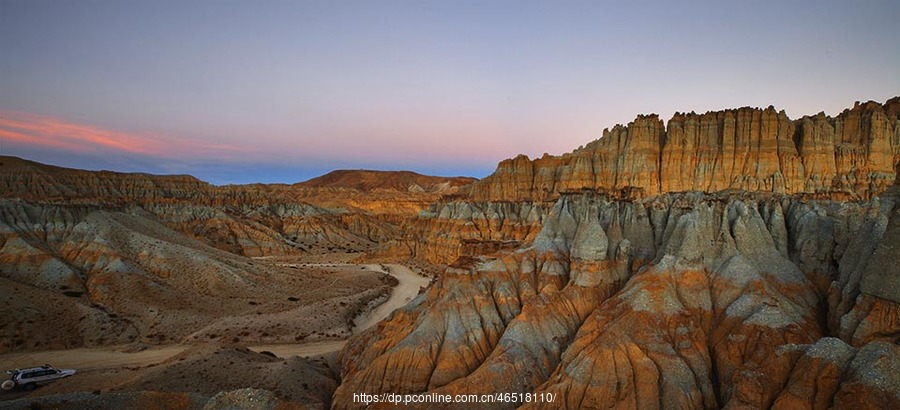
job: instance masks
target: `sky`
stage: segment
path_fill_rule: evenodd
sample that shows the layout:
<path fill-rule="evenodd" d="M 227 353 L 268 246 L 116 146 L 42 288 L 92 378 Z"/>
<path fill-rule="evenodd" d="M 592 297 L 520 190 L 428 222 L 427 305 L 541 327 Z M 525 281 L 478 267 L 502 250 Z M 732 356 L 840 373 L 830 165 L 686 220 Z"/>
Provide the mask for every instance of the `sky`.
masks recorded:
<path fill-rule="evenodd" d="M 523 153 L 531 157 L 568 152 L 601 136 L 604 128 L 631 121 L 639 113 L 658 113 L 665 119 L 677 112 L 774 105 L 794 118 L 823 111 L 833 116 L 857 101 L 880 101 L 900 94 L 900 7 L 889 1 L 622 2 L 618 1 L 332 1 L 0 0 L 0 153 L 68 167 L 136 172 L 190 174 L 215 184 L 301 181 L 338 169 L 402 169 L 437 175 L 485 177 L 500 160 Z"/>

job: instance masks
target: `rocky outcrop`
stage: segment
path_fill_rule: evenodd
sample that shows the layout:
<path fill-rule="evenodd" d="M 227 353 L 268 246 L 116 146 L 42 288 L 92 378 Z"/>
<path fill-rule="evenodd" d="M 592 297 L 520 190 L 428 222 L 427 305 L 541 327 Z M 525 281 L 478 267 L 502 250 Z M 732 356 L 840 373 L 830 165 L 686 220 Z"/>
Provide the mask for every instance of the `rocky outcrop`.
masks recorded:
<path fill-rule="evenodd" d="M 848 408 L 871 409 L 889 408 L 900 399 L 900 348 L 895 344 L 879 342 L 867 344 L 860 349 L 853 348 L 839 339 L 827 337 L 821 339 L 812 345 L 785 345 L 780 353 L 790 355 L 803 354 L 797 360 L 787 384 L 773 404 L 772 408 L 779 409 Z"/>
<path fill-rule="evenodd" d="M 544 219 L 549 211 L 544 204 L 536 203 L 491 202 L 477 203 L 452 200 L 438 202 L 412 219 L 405 221 L 399 229 L 402 233 L 392 240 L 383 242 L 379 248 L 370 253 L 372 257 L 414 258 L 437 264 L 447 265 L 464 256 L 474 256 L 493 252 L 500 249 L 518 248 L 518 244 L 532 241 L 540 230 Z"/>
<path fill-rule="evenodd" d="M 861 346 L 871 341 L 880 340 L 896 343 L 900 341 L 900 267 L 897 262 L 900 251 L 900 189 L 894 187 L 876 200 L 866 214 L 859 230 L 849 243 L 840 260 L 838 275 L 828 290 L 829 322 L 830 329 L 853 346 Z"/>
<path fill-rule="evenodd" d="M 562 193 L 585 189 L 613 192 L 629 190 L 645 197 L 668 192 L 692 191 L 713 192 L 729 189 L 794 194 L 800 193 L 823 194 L 836 198 L 871 198 L 892 185 L 895 178 L 894 166 L 900 161 L 900 120 L 897 113 L 900 102 L 896 97 L 883 105 L 874 102 L 860 103 L 833 118 L 820 114 L 793 120 L 771 106 L 765 109 L 745 108 L 703 113 L 676 113 L 665 126 L 656 115 L 639 116 L 626 126 L 619 125 L 603 132 L 602 137 L 571 153 L 556 157 L 547 155 L 531 161 L 523 155 L 500 162 L 495 173 L 473 184 L 470 191 L 474 200 L 542 201 L 556 199 Z"/>
<path fill-rule="evenodd" d="M 890 286 L 880 287 L 878 297 L 861 285 L 838 301 L 831 288 L 853 288 L 853 277 L 863 283 L 875 270 L 859 267 L 858 255 L 866 255 L 867 246 L 891 252 L 897 239 L 870 229 L 883 219 L 885 228 L 893 221 L 893 197 L 888 193 L 870 205 L 767 194 L 723 193 L 713 195 L 697 193 L 670 194 L 630 201 L 593 193 L 563 194 L 543 221 L 541 231 L 522 249 L 457 260 L 425 294 L 378 326 L 350 341 L 342 353 L 342 384 L 334 394 L 335 406 L 353 408 L 352 392 L 483 394 L 498 392 L 544 393 L 555 398 L 554 403 L 530 403 L 525 407 L 692 407 L 696 408 L 792 406 L 802 402 L 815 407 L 858 404 L 860 393 L 872 395 L 871 402 L 891 403 L 900 391 L 892 372 L 899 353 L 887 343 L 896 343 L 896 304 L 882 296 L 897 297 Z M 828 327 L 829 314 L 838 328 Z M 499 407 L 518 407 L 510 402 Z M 827 363 L 816 358 L 830 356 Z"/>
<path fill-rule="evenodd" d="M 659 408 L 890 406 L 900 394 L 896 376 L 899 296 L 894 268 L 900 237 L 895 236 L 898 188 L 892 188 L 900 151 L 899 98 L 884 104 L 862 103 L 832 119 L 823 114 L 792 121 L 782 112 L 746 108 L 701 114 L 676 114 L 665 127 L 657 116 L 639 116 L 634 122 L 604 132 L 604 137 L 567 155 L 529 160 L 525 155 L 501 162 L 494 174 L 472 185 L 469 198 L 435 206 L 415 220 L 416 233 L 404 239 L 408 255 L 451 265 L 428 291 L 384 323 L 350 341 L 342 353 L 342 385 L 334 392 L 337 407 L 353 407 L 351 392 L 433 393 L 442 394 L 541 393 L 553 403 L 525 403 L 525 407 L 569 408 L 600 407 Z M 495 407 L 518 407 L 520 403 L 495 403 Z M 501 206 L 518 212 L 487 212 Z M 542 211 L 524 218 L 523 210 Z"/>

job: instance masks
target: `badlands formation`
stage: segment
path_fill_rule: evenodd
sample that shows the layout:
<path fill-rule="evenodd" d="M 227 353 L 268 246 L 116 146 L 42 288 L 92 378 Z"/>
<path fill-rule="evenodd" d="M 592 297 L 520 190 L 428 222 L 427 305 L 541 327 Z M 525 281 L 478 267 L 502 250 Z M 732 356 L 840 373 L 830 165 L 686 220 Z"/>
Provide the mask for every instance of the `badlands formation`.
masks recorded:
<path fill-rule="evenodd" d="M 900 97 L 883 103 L 858 103 L 833 118 L 822 114 L 793 120 L 771 107 L 676 115 L 665 124 L 655 115 L 644 115 L 567 154 L 533 159 L 522 156 L 500 162 L 496 172 L 480 181 L 426 177 L 414 174 L 341 171 L 296 185 L 211 186 L 191 177 L 76 171 L 5 157 L 0 172 L 0 284 L 4 313 L 0 353 L 97 346 L 187 345 L 183 353 L 151 366 L 79 375 L 14 402 L 95 406 L 138 403 L 180 408 L 235 404 L 249 398 L 287 405 L 298 403 L 315 407 L 362 408 L 354 393 L 445 394 L 543 393 L 554 402 L 492 403 L 490 408 L 894 408 L 900 401 L 900 281 Z M 396 281 L 382 272 L 339 263 L 403 263 L 434 278 L 430 286 L 383 321 L 353 336 L 354 319 L 386 298 Z M 244 349 L 243 344 L 302 343 L 348 339 L 342 350 L 319 359 L 272 357 Z M 237 384 L 222 369 L 242 375 Z"/>

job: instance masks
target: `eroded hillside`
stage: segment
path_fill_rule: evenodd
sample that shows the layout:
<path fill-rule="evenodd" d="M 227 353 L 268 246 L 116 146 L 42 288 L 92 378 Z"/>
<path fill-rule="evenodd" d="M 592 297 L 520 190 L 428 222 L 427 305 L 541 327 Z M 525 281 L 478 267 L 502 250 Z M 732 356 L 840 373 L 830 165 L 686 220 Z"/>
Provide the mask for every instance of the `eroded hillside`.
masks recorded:
<path fill-rule="evenodd" d="M 83 171 L 45 165 L 12 157 L 3 157 L 0 174 L 0 302 L 7 313 L 0 323 L 0 352 L 57 349 L 138 342 L 155 344 L 185 341 L 227 343 L 298 343 L 350 336 L 355 317 L 386 298 L 396 280 L 381 273 L 351 266 L 291 263 L 297 261 L 351 259 L 399 235 L 400 221 L 421 209 L 443 193 L 455 193 L 460 181 L 418 175 L 413 181 L 401 173 L 389 187 L 370 192 L 343 186 L 339 181 L 326 187 L 278 185 L 213 186 L 189 176 L 166 176 Z M 429 180 L 428 191 L 414 189 Z M 382 173 L 382 179 L 391 180 L 392 173 Z M 365 207 L 353 206 L 363 200 Z"/>
<path fill-rule="evenodd" d="M 492 175 L 472 185 L 469 196 L 442 201 L 410 223 L 412 234 L 392 244 L 388 250 L 451 265 L 429 290 L 385 322 L 350 341 L 342 353 L 342 383 L 333 397 L 336 407 L 360 407 L 352 393 L 553 393 L 554 403 L 530 403 L 524 407 L 573 408 L 770 408 L 887 408 L 900 401 L 900 246 L 900 186 L 894 186 L 900 150 L 899 99 L 884 104 L 862 103 L 832 119 L 821 115 L 793 121 L 772 109 L 743 109 L 703 114 L 677 114 L 665 129 L 656 116 L 643 116 L 572 153 L 530 161 L 522 156 L 502 162 Z M 519 407 L 510 402 L 495 407 Z"/>

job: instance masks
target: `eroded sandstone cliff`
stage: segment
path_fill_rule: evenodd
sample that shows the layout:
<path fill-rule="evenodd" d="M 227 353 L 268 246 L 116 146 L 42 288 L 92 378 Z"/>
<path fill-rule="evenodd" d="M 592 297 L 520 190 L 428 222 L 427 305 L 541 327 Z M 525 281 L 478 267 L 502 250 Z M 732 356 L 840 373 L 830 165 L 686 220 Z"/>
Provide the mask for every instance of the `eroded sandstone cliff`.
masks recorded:
<path fill-rule="evenodd" d="M 501 162 L 494 174 L 472 185 L 469 196 L 439 203 L 410 223 L 406 236 L 391 247 L 405 246 L 407 255 L 452 264 L 425 293 L 381 324 L 352 339 L 342 352 L 342 383 L 333 395 L 336 407 L 358 407 L 351 393 L 414 393 L 487 394 L 499 392 L 552 394 L 553 403 L 493 403 L 493 408 L 534 407 L 559 408 L 884 408 L 900 401 L 900 263 L 900 184 L 894 185 L 900 158 L 900 98 L 883 103 L 861 103 L 833 118 L 821 114 L 792 121 L 782 112 L 746 108 L 701 114 L 676 114 L 665 127 L 657 116 L 639 116 L 633 123 L 604 132 L 604 137 L 567 155 L 530 160 L 523 156 Z"/>
<path fill-rule="evenodd" d="M 833 198 L 870 198 L 892 185 L 895 175 L 893 165 L 900 161 L 900 120 L 897 115 L 900 98 L 894 98 L 883 104 L 874 102 L 860 103 L 833 118 L 822 114 L 792 120 L 782 111 L 749 107 L 704 113 L 677 113 L 665 124 L 657 115 L 640 115 L 631 123 L 604 130 L 601 138 L 563 156 L 545 156 L 532 160 L 523 155 L 502 161 L 494 174 L 472 185 L 471 196 L 477 200 L 539 201 L 556 199 L 561 193 L 588 188 L 608 191 L 631 190 L 642 196 L 671 192 L 691 191 L 714 192 L 727 189 L 781 193 L 811 193 L 826 194 Z"/>
<path fill-rule="evenodd" d="M 796 366 L 825 366 L 811 360 L 823 354 L 843 355 L 832 372 L 843 375 L 840 380 L 816 380 L 831 391 L 861 389 L 888 403 L 898 397 L 900 384 L 890 366 L 876 369 L 878 376 L 854 377 L 870 353 L 896 363 L 900 296 L 892 284 L 897 276 L 878 254 L 864 261 L 865 249 L 875 248 L 896 258 L 897 187 L 872 204 L 839 203 L 768 194 L 669 194 L 632 202 L 617 201 L 597 194 L 562 195 L 529 247 L 492 255 L 458 260 L 426 293 L 386 322 L 350 342 L 342 354 L 344 373 L 334 401 L 340 406 L 352 406 L 351 392 L 439 393 L 550 392 L 561 400 L 548 407 L 688 407 L 711 408 L 728 405 L 769 406 L 797 399 L 799 384 L 812 382 Z M 842 341 L 819 346 L 827 335 L 839 336 Z M 826 403 L 853 398 L 829 394 Z M 875 280 L 884 286 L 863 286 Z"/>

